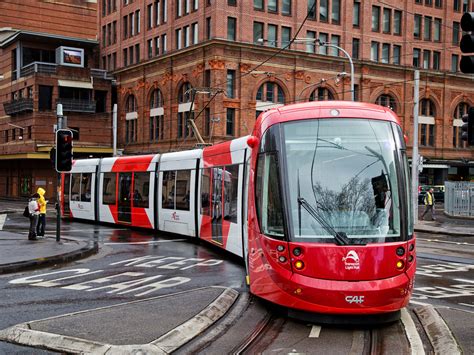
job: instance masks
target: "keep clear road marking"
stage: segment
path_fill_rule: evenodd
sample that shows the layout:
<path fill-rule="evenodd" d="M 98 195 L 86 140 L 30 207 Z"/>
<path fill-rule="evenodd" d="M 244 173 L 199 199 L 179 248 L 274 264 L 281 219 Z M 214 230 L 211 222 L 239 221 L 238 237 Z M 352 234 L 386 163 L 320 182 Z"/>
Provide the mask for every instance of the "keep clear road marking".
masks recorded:
<path fill-rule="evenodd" d="M 104 245 L 132 245 L 151 244 L 161 243 L 176 242 L 187 241 L 187 239 L 175 239 L 173 240 L 168 240 L 152 241 L 132 242 L 114 242 L 104 243 Z"/>
<path fill-rule="evenodd" d="M 6 220 L 7 214 L 0 214 L 0 230 L 3 230 L 3 226 L 4 226 Z"/>
<path fill-rule="evenodd" d="M 321 326 L 315 325 L 313 325 L 311 331 L 309 335 L 309 338 L 319 338 L 320 333 L 321 329 Z"/>

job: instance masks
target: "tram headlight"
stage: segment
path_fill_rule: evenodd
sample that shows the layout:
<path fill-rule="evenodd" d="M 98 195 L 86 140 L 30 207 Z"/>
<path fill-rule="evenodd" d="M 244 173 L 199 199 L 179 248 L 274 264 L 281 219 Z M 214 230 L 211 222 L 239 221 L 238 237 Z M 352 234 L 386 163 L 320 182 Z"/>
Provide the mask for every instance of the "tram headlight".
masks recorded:
<path fill-rule="evenodd" d="M 300 256 L 302 252 L 300 248 L 296 247 L 298 248 L 293 249 L 293 254 L 296 256 Z"/>
<path fill-rule="evenodd" d="M 413 255 L 409 255 L 408 259 L 409 260 L 407 261 L 411 263 L 414 259 Z"/>
<path fill-rule="evenodd" d="M 414 243 L 412 244 L 410 244 L 409 249 L 409 251 L 413 251 L 415 247 Z"/>
<path fill-rule="evenodd" d="M 396 266 L 398 270 L 402 270 L 404 268 L 405 264 L 403 260 L 398 260 L 396 264 Z"/>
<path fill-rule="evenodd" d="M 287 257 L 281 256 L 277 259 L 282 263 L 285 263 L 287 259 L 285 258 Z"/>
<path fill-rule="evenodd" d="M 298 270 L 302 270 L 304 267 L 304 262 L 300 260 L 296 260 L 298 261 L 294 262 L 294 267 Z"/>
<path fill-rule="evenodd" d="M 405 253 L 405 249 L 402 247 L 398 247 L 396 250 L 396 254 L 399 256 L 403 256 Z"/>
<path fill-rule="evenodd" d="M 283 252 L 285 249 L 286 248 L 282 245 L 278 245 L 277 247 L 277 251 L 279 252 Z"/>

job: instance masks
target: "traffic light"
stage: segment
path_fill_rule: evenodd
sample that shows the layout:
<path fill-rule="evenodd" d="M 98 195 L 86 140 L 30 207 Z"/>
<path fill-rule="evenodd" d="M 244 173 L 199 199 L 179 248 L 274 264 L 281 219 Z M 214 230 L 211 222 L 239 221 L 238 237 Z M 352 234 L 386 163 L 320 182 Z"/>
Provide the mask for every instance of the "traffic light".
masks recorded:
<path fill-rule="evenodd" d="M 461 139 L 467 141 L 468 146 L 474 146 L 474 107 L 470 107 L 467 114 L 464 114 L 462 117 L 463 124 L 461 128 Z"/>
<path fill-rule="evenodd" d="M 72 161 L 73 157 L 72 150 L 73 135 L 72 131 L 65 129 L 60 129 L 56 131 L 56 172 L 69 172 L 72 167 Z"/>
<path fill-rule="evenodd" d="M 474 34 L 473 35 L 474 27 L 474 12 L 468 12 L 464 13 L 461 19 L 461 26 L 462 30 L 470 33 L 463 35 L 460 44 L 460 48 L 462 53 L 472 53 L 473 55 L 462 56 L 460 63 L 460 68 L 461 72 L 466 73 L 474 73 Z"/>

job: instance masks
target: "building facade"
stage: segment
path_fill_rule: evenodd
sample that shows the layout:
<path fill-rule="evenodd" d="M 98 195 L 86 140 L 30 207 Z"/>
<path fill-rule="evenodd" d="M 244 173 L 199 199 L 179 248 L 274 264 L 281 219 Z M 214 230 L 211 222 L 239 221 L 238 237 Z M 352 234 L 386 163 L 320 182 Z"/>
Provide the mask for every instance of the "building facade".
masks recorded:
<path fill-rule="evenodd" d="M 411 150 L 413 142 L 413 112 L 414 70 L 420 70 L 419 139 L 420 154 L 426 159 L 420 182 L 428 184 L 443 184 L 445 180 L 473 179 L 474 175 L 474 152 L 460 140 L 461 115 L 474 103 L 474 90 L 471 77 L 458 72 L 460 55 L 459 44 L 461 33 L 459 22 L 463 12 L 473 9 L 469 0 L 414 0 L 403 3 L 395 1 L 283 0 L 101 0 L 99 4 L 99 30 L 102 68 L 114 73 L 118 86 L 119 126 L 119 144 L 126 154 L 133 154 L 188 149 L 195 146 L 196 139 L 186 124 L 188 115 L 193 117 L 206 142 L 213 143 L 249 134 L 259 112 L 279 105 L 310 100 L 351 100 L 349 60 L 333 46 L 344 48 L 354 61 L 355 100 L 376 103 L 391 107 L 399 116 Z M 213 88 L 199 91 L 192 99 L 189 88 Z"/>
<path fill-rule="evenodd" d="M 39 187 L 45 188 L 47 198 L 55 200 L 57 176 L 50 158 L 50 153 L 55 144 L 55 130 L 57 122 L 56 104 L 62 103 L 65 125 L 74 133 L 74 153 L 76 158 L 94 156 L 112 155 L 111 107 L 112 93 L 112 82 L 105 70 L 99 69 L 99 48 L 96 36 L 97 13 L 96 6 L 92 1 L 4 1 L 0 3 L 0 23 L 4 26 L 0 31 L 0 197 L 20 198 L 28 196 Z"/>

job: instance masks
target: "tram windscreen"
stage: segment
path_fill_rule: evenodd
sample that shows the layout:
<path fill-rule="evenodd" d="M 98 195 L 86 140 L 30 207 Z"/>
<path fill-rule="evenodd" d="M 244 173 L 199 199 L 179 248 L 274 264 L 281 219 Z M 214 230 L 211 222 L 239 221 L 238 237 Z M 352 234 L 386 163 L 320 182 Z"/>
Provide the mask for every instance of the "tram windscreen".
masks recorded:
<path fill-rule="evenodd" d="M 393 130 L 394 126 L 391 122 L 362 119 L 342 119 L 338 118 L 290 122 L 283 125 L 284 149 L 290 209 L 292 236 L 296 241 L 333 242 L 340 244 L 362 244 L 398 240 L 400 236 L 400 210 L 399 183 L 397 177 L 397 148 Z"/>

